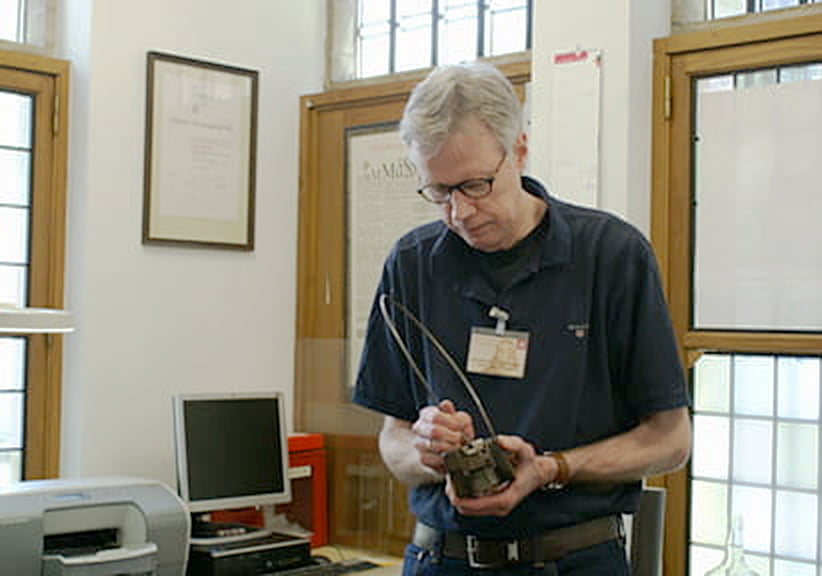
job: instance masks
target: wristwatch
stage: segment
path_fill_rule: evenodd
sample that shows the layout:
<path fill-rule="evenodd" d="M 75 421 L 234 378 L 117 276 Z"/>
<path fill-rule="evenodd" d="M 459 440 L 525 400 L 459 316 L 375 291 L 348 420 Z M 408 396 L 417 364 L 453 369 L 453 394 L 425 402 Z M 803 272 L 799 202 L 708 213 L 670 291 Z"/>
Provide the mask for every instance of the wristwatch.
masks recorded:
<path fill-rule="evenodd" d="M 558 469 L 557 474 L 553 480 L 543 485 L 542 490 L 551 491 L 563 489 L 568 483 L 570 479 L 570 469 L 564 454 L 560 451 L 555 451 L 551 452 L 544 452 L 543 455 L 555 459 Z"/>

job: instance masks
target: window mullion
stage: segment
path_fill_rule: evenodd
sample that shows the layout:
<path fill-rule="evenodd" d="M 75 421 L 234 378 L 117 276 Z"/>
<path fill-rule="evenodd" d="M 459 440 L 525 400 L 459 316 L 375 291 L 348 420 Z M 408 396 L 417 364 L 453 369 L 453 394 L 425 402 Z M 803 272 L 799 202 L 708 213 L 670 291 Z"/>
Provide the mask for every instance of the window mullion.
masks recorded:
<path fill-rule="evenodd" d="M 533 0 L 528 0 L 526 6 L 526 49 L 532 49 L 532 38 L 533 16 Z"/>
<path fill-rule="evenodd" d="M 431 17 L 431 36 L 432 40 L 431 59 L 431 67 L 436 66 L 439 61 L 439 45 L 438 47 L 440 17 L 439 16 L 439 0 L 432 0 Z"/>
<path fill-rule="evenodd" d="M 477 0 L 477 53 L 476 51 L 477 57 L 481 57 L 485 56 L 484 44 L 485 38 L 485 0 Z"/>
<path fill-rule="evenodd" d="M 397 40 L 397 29 L 399 25 L 397 18 L 397 0 L 390 0 L 389 27 L 389 73 L 392 74 L 396 72 L 396 56 L 397 50 L 396 46 Z"/>

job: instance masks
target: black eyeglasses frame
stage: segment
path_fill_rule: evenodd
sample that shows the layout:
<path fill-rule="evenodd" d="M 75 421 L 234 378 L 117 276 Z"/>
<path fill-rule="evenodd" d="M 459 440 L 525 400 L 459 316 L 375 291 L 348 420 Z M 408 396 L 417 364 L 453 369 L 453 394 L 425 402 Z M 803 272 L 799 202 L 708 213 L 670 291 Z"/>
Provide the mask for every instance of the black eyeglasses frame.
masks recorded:
<path fill-rule="evenodd" d="M 423 199 L 431 203 L 442 205 L 450 203 L 452 199 L 454 191 L 459 191 L 468 198 L 476 200 L 486 197 L 492 193 L 493 189 L 493 184 L 496 179 L 501 168 L 507 157 L 507 153 L 503 153 L 502 157 L 495 169 L 492 176 L 484 178 L 472 178 L 453 185 L 439 185 L 425 184 L 416 191 Z M 436 190 L 437 188 L 445 190 L 446 194 L 442 199 L 436 199 L 426 194 L 426 190 L 432 189 Z M 470 185 L 475 185 L 480 184 L 488 186 L 488 190 L 478 194 L 470 191 Z"/>

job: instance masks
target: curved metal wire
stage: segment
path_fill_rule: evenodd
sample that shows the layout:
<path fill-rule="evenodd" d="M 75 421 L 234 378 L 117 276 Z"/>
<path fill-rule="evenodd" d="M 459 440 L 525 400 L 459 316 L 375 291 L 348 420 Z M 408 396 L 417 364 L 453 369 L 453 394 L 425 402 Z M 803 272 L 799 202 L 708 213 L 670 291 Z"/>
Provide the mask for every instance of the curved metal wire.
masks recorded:
<path fill-rule="evenodd" d="M 456 362 L 432 332 L 403 305 L 392 298 L 388 294 L 382 293 L 379 298 L 379 305 L 381 314 L 393 337 L 415 374 L 427 391 L 432 399 L 436 399 L 437 397 L 404 342 L 387 310 L 386 301 L 390 303 L 404 314 L 423 334 L 446 361 L 458 377 L 470 395 L 478 410 L 485 426 L 491 437 L 496 437 L 496 432 L 480 398 L 467 378 Z"/>

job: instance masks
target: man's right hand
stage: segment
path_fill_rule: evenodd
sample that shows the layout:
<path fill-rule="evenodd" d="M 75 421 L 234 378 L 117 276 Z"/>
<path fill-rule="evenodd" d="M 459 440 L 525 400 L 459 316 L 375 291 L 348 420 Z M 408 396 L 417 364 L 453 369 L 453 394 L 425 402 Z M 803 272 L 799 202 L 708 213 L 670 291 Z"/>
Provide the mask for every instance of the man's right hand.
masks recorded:
<path fill-rule="evenodd" d="M 451 400 L 443 400 L 436 406 L 428 406 L 420 410 L 418 419 L 412 424 L 412 430 L 415 436 L 414 445 L 419 453 L 422 464 L 441 473 L 445 472 L 443 454 L 456 450 L 462 445 L 473 440 L 475 433 L 471 416 L 467 412 L 458 411 Z"/>

